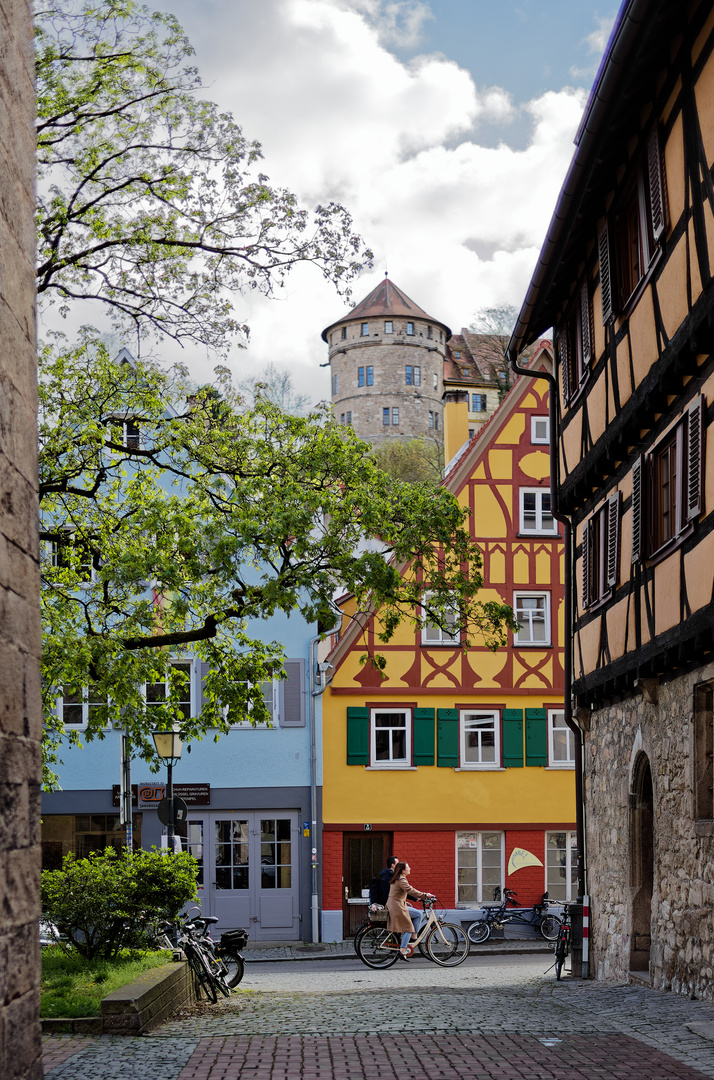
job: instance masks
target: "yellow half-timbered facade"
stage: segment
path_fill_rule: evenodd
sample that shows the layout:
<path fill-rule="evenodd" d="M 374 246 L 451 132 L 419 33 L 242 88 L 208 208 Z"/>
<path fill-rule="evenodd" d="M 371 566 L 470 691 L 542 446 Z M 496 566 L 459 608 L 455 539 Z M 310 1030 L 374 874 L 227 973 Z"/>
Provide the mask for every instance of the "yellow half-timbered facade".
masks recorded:
<path fill-rule="evenodd" d="M 714 658 L 714 284 L 714 12 L 711 0 L 674 5 L 657 0 L 629 0 L 620 13 L 576 140 L 576 151 L 511 344 L 514 355 L 552 324 L 557 350 L 557 507 L 570 521 L 573 557 L 566 571 L 572 629 L 571 697 L 584 742 L 588 887 L 592 912 L 591 963 L 598 977 L 647 979 L 659 987 L 713 999 L 714 807 L 712 785 Z"/>
<path fill-rule="evenodd" d="M 363 891 L 391 853 L 408 860 L 418 886 L 436 893 L 445 907 L 470 918 L 469 909 L 493 900 L 494 887 L 509 885 L 525 904 L 538 900 L 546 889 L 557 899 L 574 899 L 574 747 L 563 717 L 563 591 L 561 583 L 562 536 L 550 508 L 547 386 L 520 379 L 491 419 L 453 461 L 444 483 L 471 512 L 469 527 L 484 555 L 482 599 L 512 603 L 520 621 L 519 631 L 496 653 L 477 643 L 462 650 L 457 632 L 426 624 L 403 626 L 386 646 L 379 641 L 379 612 L 355 620 L 346 600 L 343 633 L 330 654 L 331 682 L 323 701 L 323 936 L 327 941 L 349 936 L 360 922 L 367 902 Z M 367 652 L 386 656 L 385 676 L 359 659 Z M 533 363 L 551 365 L 551 343 L 543 345 Z"/>

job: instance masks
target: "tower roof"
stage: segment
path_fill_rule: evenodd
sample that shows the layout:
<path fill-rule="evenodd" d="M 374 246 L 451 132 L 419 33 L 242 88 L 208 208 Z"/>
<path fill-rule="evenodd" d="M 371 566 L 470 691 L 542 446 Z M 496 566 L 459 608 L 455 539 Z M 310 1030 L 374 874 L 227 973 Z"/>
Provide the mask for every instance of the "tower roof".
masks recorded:
<path fill-rule="evenodd" d="M 389 278 L 385 277 L 363 300 L 341 318 L 329 325 L 322 333 L 323 340 L 327 342 L 327 335 L 333 327 L 347 321 L 376 316 L 380 317 L 399 316 L 411 319 L 420 318 L 431 322 L 444 329 L 447 337 L 451 336 L 451 331 L 443 322 L 430 316 L 393 283 Z"/>

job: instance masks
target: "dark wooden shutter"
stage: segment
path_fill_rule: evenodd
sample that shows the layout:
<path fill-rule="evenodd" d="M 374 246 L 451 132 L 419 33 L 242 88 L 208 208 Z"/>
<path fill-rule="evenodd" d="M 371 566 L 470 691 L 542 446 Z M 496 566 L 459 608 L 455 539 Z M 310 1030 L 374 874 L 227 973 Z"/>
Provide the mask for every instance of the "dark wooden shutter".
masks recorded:
<path fill-rule="evenodd" d="M 437 709 L 437 766 L 456 768 L 460 764 L 459 741 L 459 718 L 457 709 Z"/>
<path fill-rule="evenodd" d="M 414 710 L 413 731 L 413 765 L 418 766 L 433 766 L 435 759 L 435 709 L 418 708 Z"/>
<path fill-rule="evenodd" d="M 582 362 L 583 374 L 585 374 L 585 369 L 590 365 L 592 358 L 592 342 L 590 308 L 590 299 L 587 279 L 581 287 L 580 298 L 581 328 Z"/>
<path fill-rule="evenodd" d="M 560 360 L 562 389 L 563 389 L 563 399 L 565 403 L 570 399 L 571 387 L 568 344 L 567 333 L 567 325 L 564 325 L 558 340 L 558 352 Z"/>
<path fill-rule="evenodd" d="M 523 749 L 523 710 L 517 709 L 504 709 L 502 713 L 502 759 L 504 768 L 523 767 L 524 762 Z"/>
<path fill-rule="evenodd" d="M 612 282 L 612 273 L 607 222 L 605 222 L 598 235 L 598 249 L 600 274 L 602 321 L 606 325 L 613 315 Z"/>
<path fill-rule="evenodd" d="M 620 496 L 617 492 L 609 496 L 607 507 L 606 588 L 615 588 L 619 575 L 619 534 L 620 512 Z"/>
<path fill-rule="evenodd" d="M 547 719 L 546 710 L 542 708 L 526 708 L 525 713 L 526 718 L 525 726 L 526 766 L 546 766 L 548 762 L 547 729 Z"/>
<path fill-rule="evenodd" d="M 582 539 L 582 555 L 581 559 L 582 575 L 582 606 L 584 610 L 589 606 L 591 597 L 590 594 L 590 519 L 587 519 L 584 524 Z"/>
<path fill-rule="evenodd" d="M 704 400 L 700 395 L 689 407 L 687 411 L 687 464 L 686 521 L 693 521 L 703 510 L 703 466 Z"/>
<path fill-rule="evenodd" d="M 347 707 L 347 765 L 369 765 L 370 723 L 370 710 L 365 707 Z"/>
<path fill-rule="evenodd" d="M 305 660 L 299 659 L 297 660 L 286 660 L 283 665 L 287 676 L 280 686 L 280 725 L 284 727 L 305 727 L 305 701 L 304 674 Z"/>
<path fill-rule="evenodd" d="M 644 558 L 645 554 L 645 484 L 646 472 L 644 459 L 641 455 L 633 461 L 632 474 L 632 560 L 633 564 Z"/>
<path fill-rule="evenodd" d="M 647 167 L 650 196 L 650 204 L 653 236 L 655 241 L 659 240 L 665 231 L 666 223 L 666 212 L 662 166 L 658 130 L 656 125 L 649 138 L 647 148 Z"/>

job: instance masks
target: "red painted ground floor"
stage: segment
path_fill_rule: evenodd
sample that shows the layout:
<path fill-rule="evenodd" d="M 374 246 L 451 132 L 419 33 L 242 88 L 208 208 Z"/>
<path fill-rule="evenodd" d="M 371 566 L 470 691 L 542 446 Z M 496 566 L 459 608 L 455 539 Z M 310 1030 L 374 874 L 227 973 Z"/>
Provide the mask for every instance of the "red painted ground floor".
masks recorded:
<path fill-rule="evenodd" d="M 323 941 L 351 936 L 366 914 L 368 885 L 392 854 L 411 865 L 410 881 L 418 890 L 434 892 L 445 909 L 477 907 L 494 901 L 494 891 L 506 887 L 517 892 L 518 904 L 529 905 L 539 901 L 546 890 L 552 900 L 568 902 L 577 895 L 577 862 L 575 822 L 477 827 L 460 824 L 432 826 L 377 825 L 370 826 L 324 825 L 323 839 Z"/>

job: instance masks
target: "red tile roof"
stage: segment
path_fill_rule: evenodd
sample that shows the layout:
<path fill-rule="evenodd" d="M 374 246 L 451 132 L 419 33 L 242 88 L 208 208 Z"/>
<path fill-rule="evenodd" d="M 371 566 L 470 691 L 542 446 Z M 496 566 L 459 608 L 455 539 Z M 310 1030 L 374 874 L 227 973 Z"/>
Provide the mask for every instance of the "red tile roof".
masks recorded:
<path fill-rule="evenodd" d="M 447 339 L 452 333 L 444 323 L 428 314 L 413 301 L 386 276 L 367 296 L 350 311 L 327 327 L 322 333 L 323 340 L 327 341 L 327 334 L 337 324 L 361 318 L 397 316 L 412 319 L 424 319 L 445 330 Z"/>

